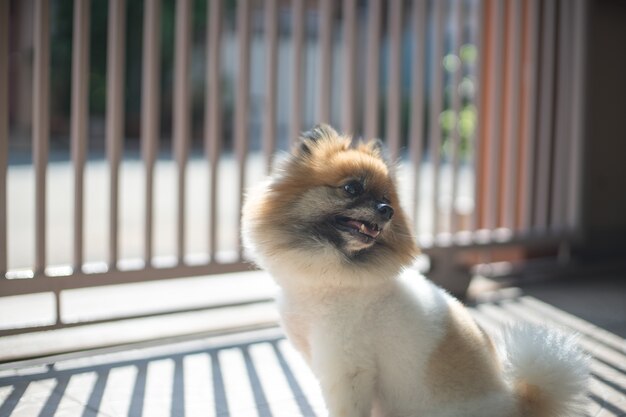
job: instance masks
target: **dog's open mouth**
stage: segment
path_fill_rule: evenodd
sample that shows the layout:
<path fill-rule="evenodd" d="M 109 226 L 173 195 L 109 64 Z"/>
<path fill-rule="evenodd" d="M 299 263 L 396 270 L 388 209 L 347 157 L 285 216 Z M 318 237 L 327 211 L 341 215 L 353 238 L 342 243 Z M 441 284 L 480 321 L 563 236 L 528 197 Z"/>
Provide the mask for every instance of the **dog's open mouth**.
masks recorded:
<path fill-rule="evenodd" d="M 338 216 L 336 220 L 337 227 L 341 230 L 348 231 L 368 243 L 377 238 L 381 232 L 381 228 L 377 225 L 366 221 L 353 219 L 348 217 Z"/>

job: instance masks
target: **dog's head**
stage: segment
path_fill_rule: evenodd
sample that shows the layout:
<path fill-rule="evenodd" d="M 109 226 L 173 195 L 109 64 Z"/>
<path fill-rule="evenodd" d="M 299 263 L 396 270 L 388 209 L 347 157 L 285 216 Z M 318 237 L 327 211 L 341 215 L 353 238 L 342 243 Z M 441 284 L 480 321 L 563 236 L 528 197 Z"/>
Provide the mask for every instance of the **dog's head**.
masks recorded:
<path fill-rule="evenodd" d="M 329 126 L 321 125 L 302 135 L 301 142 L 273 177 L 264 194 L 255 206 L 254 223 L 258 232 L 257 246 L 265 244 L 277 249 L 281 245 L 286 249 L 312 252 L 317 249 L 338 251 L 344 260 L 364 266 L 375 263 L 392 262 L 402 265 L 409 263 L 417 252 L 416 247 L 399 204 L 397 192 L 390 165 L 384 160 L 380 141 L 374 140 L 353 146 L 350 139 L 340 135 Z"/>

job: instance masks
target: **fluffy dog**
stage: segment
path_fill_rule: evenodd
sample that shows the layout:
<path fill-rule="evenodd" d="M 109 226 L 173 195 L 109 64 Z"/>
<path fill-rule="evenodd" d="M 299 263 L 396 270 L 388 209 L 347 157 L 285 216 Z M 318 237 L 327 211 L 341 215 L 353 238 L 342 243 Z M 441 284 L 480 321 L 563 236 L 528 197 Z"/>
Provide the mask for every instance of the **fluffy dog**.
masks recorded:
<path fill-rule="evenodd" d="M 413 262 L 418 250 L 400 206 L 391 168 L 381 155 L 380 141 L 355 144 L 326 125 L 321 125 L 302 135 L 300 145 L 266 183 L 248 196 L 243 213 L 243 240 L 259 265 L 269 271 L 281 289 L 279 304 L 283 325 L 289 339 L 305 359 L 318 379 L 331 417 L 562 417 L 574 415 L 586 386 L 587 360 L 572 339 L 541 328 L 528 326 L 510 329 L 497 344 L 480 328 L 458 301 L 424 278 L 404 278 L 400 272 Z"/>

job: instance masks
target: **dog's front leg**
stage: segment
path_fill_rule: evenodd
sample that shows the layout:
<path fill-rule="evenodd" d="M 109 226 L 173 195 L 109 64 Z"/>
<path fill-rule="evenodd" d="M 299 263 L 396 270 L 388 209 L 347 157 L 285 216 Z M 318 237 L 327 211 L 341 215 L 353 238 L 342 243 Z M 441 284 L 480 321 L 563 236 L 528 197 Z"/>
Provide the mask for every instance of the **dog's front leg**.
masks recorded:
<path fill-rule="evenodd" d="M 333 348 L 332 344 L 324 343 L 324 346 L 313 346 L 313 369 L 319 379 L 322 391 L 330 417 L 369 417 L 371 413 L 375 382 L 375 368 L 373 362 L 367 360 L 359 355 L 351 355 L 343 349 Z"/>

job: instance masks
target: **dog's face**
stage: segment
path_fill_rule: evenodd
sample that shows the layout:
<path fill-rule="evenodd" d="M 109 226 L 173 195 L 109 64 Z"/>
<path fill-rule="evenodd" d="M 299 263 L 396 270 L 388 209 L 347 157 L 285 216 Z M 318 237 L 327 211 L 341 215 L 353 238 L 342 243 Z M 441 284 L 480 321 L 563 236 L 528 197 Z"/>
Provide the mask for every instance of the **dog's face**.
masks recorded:
<path fill-rule="evenodd" d="M 386 164 L 377 156 L 372 144 L 363 146 L 358 150 L 348 148 L 349 144 L 337 138 L 320 137 L 317 143 L 304 143 L 300 154 L 295 158 L 302 158 L 308 166 L 307 180 L 301 179 L 303 187 L 294 198 L 292 215 L 296 224 L 297 233 L 305 244 L 307 237 L 312 238 L 312 243 L 327 242 L 351 257 L 359 252 L 372 247 L 383 237 L 395 213 L 394 204 L 391 200 L 396 195 Z"/>
<path fill-rule="evenodd" d="M 372 180 L 365 175 L 357 178 L 347 178 L 337 187 L 336 198 L 338 207 L 337 214 L 331 212 L 327 220 L 328 228 L 327 234 L 329 239 L 337 242 L 339 247 L 343 247 L 348 252 L 360 251 L 373 245 L 393 216 L 394 210 L 390 203 L 385 187 L 377 187 Z"/>
<path fill-rule="evenodd" d="M 255 224 L 268 245 L 282 245 L 286 248 L 308 250 L 330 247 L 342 253 L 345 259 L 357 263 L 379 262 L 386 257 L 397 262 L 406 263 L 414 256 L 416 249 L 404 216 L 400 209 L 395 185 L 388 165 L 381 156 L 380 142 L 374 141 L 352 147 L 349 139 L 341 136 L 330 127 L 322 125 L 303 135 L 301 145 L 292 154 L 280 171 L 274 175 L 267 194 L 256 208 Z"/>

